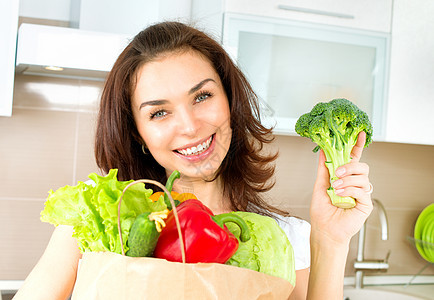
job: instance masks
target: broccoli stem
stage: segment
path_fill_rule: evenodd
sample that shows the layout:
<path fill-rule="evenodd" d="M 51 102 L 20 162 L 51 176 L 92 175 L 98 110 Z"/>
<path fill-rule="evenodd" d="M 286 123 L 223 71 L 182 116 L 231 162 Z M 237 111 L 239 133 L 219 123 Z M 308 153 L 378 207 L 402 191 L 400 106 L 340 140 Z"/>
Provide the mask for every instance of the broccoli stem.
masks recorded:
<path fill-rule="evenodd" d="M 330 177 L 330 186 L 327 192 L 333 205 L 342 208 L 351 208 L 356 205 L 356 201 L 351 197 L 343 197 L 335 194 L 335 189 L 331 185 L 334 181 L 338 179 L 335 173 L 336 169 L 350 162 L 351 160 L 351 151 L 355 143 L 349 144 L 345 144 L 339 150 L 335 148 L 335 146 L 328 143 L 324 143 L 319 140 L 317 142 L 323 150 L 326 157 L 325 165 L 329 171 Z"/>
<path fill-rule="evenodd" d="M 330 185 L 339 178 L 335 174 L 336 169 L 341 166 L 345 165 L 351 161 L 351 156 L 350 156 L 353 145 L 344 145 L 341 151 L 333 147 L 329 147 L 324 145 L 323 151 L 324 151 L 326 158 L 325 164 L 329 171 L 330 177 Z M 351 197 L 343 197 L 336 194 L 334 189 L 331 185 L 327 191 L 327 193 L 331 200 L 332 204 L 338 207 L 343 208 L 353 208 L 356 204 L 355 200 Z"/>

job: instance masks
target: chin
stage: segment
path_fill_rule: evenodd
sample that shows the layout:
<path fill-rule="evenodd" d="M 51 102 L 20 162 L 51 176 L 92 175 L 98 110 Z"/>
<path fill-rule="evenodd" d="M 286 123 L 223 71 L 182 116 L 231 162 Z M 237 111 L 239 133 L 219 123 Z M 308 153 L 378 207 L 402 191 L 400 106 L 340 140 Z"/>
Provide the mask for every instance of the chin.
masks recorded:
<path fill-rule="evenodd" d="M 215 167 L 209 164 L 204 164 L 206 165 L 195 166 L 187 168 L 186 168 L 183 173 L 181 170 L 179 170 L 182 176 L 183 175 L 190 178 L 198 178 L 206 180 L 213 180 L 218 170 L 218 167 Z"/>

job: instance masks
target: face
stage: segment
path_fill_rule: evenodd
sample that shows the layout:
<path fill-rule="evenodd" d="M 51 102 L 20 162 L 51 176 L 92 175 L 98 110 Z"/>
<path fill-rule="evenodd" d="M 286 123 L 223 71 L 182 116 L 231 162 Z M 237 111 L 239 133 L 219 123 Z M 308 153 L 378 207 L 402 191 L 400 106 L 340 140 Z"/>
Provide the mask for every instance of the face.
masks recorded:
<path fill-rule="evenodd" d="M 215 174 L 228 151 L 231 142 L 230 113 L 228 100 L 219 77 L 210 62 L 198 53 L 193 51 L 170 54 L 146 64 L 138 71 L 136 88 L 133 94 L 132 107 L 134 117 L 138 131 L 149 151 L 160 165 L 164 167 L 169 175 L 174 170 L 180 171 L 183 176 L 194 178 L 210 178 Z"/>

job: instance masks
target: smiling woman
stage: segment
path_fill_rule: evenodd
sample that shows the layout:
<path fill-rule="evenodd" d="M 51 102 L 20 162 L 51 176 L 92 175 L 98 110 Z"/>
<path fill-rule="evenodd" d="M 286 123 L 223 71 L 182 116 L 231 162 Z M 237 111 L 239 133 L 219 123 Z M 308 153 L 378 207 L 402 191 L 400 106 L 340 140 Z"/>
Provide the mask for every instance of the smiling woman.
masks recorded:
<path fill-rule="evenodd" d="M 272 141 L 271 129 L 264 127 L 260 122 L 257 98 L 245 77 L 219 44 L 202 32 L 184 24 L 173 22 L 167 22 L 152 26 L 139 33 L 118 59 L 109 75 L 102 95 L 95 147 L 97 163 L 104 172 L 117 167 L 120 180 L 148 178 L 163 182 L 173 170 L 178 169 L 182 175 L 177 187 L 200 192 L 200 186 L 193 183 L 205 180 L 217 183 L 213 195 L 220 200 L 204 197 L 216 211 L 245 210 L 286 213 L 265 203 L 261 194 L 273 186 L 272 177 L 275 167 L 269 164 L 276 159 L 277 154 L 264 154 L 260 152 L 264 144 Z"/>
<path fill-rule="evenodd" d="M 356 198 L 356 208 L 344 210 L 332 205 L 326 191 L 330 184 L 330 176 L 325 164 L 325 154 L 320 152 L 317 177 L 313 192 L 310 213 L 312 225 L 265 202 L 264 193 L 273 187 L 276 154 L 263 151 L 264 146 L 273 141 L 272 129 L 263 126 L 259 117 L 258 99 L 245 77 L 220 45 L 204 33 L 188 25 L 176 22 L 164 22 L 150 26 L 138 34 L 119 56 L 107 78 L 101 98 L 95 142 L 95 155 L 98 166 L 107 174 L 112 169 L 118 169 L 117 180 L 148 179 L 164 183 L 173 170 L 179 170 L 182 176 L 173 184 L 173 192 L 192 192 L 214 215 L 235 211 L 272 216 L 277 222 L 279 231 L 287 237 L 294 254 L 289 267 L 295 269 L 297 283 L 289 299 L 342 299 L 344 270 L 350 239 L 359 230 L 372 209 L 370 194 L 364 189 L 369 183 L 367 165 L 359 162 L 366 136 L 360 134 L 354 148 L 351 162 L 341 167 L 341 195 Z M 46 299 L 49 292 L 53 299 L 66 299 L 74 286 L 81 255 L 71 225 L 57 227 L 44 254 L 18 294 L 17 299 Z M 259 235 L 265 235 L 264 247 L 270 247 L 272 238 L 255 222 Z M 247 253 L 247 260 L 256 254 Z M 279 265 L 289 265 L 278 260 Z"/>

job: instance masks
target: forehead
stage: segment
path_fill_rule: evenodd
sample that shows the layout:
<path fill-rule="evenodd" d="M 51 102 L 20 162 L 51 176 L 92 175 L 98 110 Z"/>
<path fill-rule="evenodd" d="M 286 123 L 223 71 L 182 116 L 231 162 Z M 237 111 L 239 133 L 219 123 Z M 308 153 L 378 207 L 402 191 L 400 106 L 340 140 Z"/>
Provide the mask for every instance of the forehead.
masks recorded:
<path fill-rule="evenodd" d="M 213 80 L 218 75 L 210 61 L 199 52 L 190 50 L 188 51 L 176 52 L 165 54 L 141 66 L 137 73 L 137 82 L 144 80 L 154 82 L 172 79 L 182 80 L 181 81 L 189 79 L 194 80 L 203 79 L 203 76 L 212 76 Z"/>

